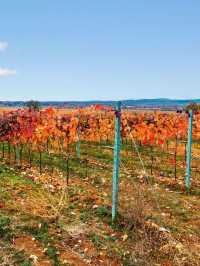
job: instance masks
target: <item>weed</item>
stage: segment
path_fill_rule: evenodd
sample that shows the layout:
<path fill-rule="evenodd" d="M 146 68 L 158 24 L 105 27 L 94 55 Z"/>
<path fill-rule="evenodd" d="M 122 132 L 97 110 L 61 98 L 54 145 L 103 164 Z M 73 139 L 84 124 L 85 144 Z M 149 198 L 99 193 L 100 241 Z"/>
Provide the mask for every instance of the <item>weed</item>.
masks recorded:
<path fill-rule="evenodd" d="M 10 225 L 11 227 L 11 221 L 9 217 L 3 216 L 5 215 L 0 214 L 0 237 L 8 241 L 11 241 L 13 237 L 13 235 Z"/>

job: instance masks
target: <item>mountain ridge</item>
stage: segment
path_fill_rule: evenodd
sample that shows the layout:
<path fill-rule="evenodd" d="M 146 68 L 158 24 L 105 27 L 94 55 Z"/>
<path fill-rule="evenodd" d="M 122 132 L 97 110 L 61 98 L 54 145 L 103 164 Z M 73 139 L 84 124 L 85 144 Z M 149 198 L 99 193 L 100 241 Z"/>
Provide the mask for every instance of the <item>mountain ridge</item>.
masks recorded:
<path fill-rule="evenodd" d="M 161 98 L 157 98 L 151 99 L 145 98 L 147 99 L 131 99 L 121 100 L 123 106 L 128 107 L 159 107 L 171 107 L 169 108 L 176 107 L 183 107 L 189 104 L 190 103 L 196 103 L 200 104 L 200 99 L 179 99 Z M 112 101 L 106 100 L 89 100 L 87 101 L 39 101 L 41 105 L 45 107 L 50 106 L 61 107 L 65 106 L 68 107 L 78 107 L 78 106 L 82 107 L 90 105 L 98 104 L 107 105 L 111 105 L 111 106 L 115 105 L 116 101 L 110 100 Z M 25 105 L 26 101 L 4 101 L 0 100 L 0 106 L 3 107 L 21 107 Z"/>

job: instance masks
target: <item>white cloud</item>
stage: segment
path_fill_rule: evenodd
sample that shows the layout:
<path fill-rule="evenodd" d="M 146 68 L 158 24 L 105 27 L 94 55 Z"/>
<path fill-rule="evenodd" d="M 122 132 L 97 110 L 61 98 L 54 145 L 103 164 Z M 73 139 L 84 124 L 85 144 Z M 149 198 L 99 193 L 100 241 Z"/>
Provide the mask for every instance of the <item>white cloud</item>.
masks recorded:
<path fill-rule="evenodd" d="M 16 73 L 16 70 L 12 69 L 2 68 L 0 66 L 0 78 L 3 77 L 12 76 L 16 75 L 17 71 Z"/>
<path fill-rule="evenodd" d="M 8 43 L 4 41 L 0 41 L 0 52 L 1 52 L 7 49 L 8 45 Z"/>
<path fill-rule="evenodd" d="M 0 67 L 0 78 L 3 77 L 13 76 L 17 74 L 16 70 L 12 69 L 11 69 Z M 8 46 L 8 43 L 4 41 L 0 41 L 0 52 L 2 52 L 6 50 Z"/>

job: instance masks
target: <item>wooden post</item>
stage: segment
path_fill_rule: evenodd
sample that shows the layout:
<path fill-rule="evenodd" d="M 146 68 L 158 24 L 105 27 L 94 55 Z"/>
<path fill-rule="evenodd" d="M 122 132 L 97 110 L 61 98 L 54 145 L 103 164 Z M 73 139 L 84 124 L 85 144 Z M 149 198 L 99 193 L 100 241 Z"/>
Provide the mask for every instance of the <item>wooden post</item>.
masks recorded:
<path fill-rule="evenodd" d="M 153 168 L 154 160 L 153 151 L 154 153 L 153 149 L 153 145 L 151 145 L 151 177 L 153 174 Z"/>
<path fill-rule="evenodd" d="M 190 185 L 191 169 L 191 161 L 192 145 L 192 129 L 193 117 L 193 113 L 191 109 L 189 112 L 189 120 L 188 131 L 188 135 L 187 152 L 187 162 L 186 160 L 187 166 L 185 182 L 186 190 L 188 193 L 190 190 Z"/>
<path fill-rule="evenodd" d="M 69 156 L 68 154 L 67 161 L 67 186 L 69 183 Z"/>
<path fill-rule="evenodd" d="M 4 160 L 5 154 L 5 145 L 3 141 L 2 152 L 2 157 Z"/>
<path fill-rule="evenodd" d="M 42 174 L 42 153 L 40 149 L 39 154 L 39 164 L 40 174 Z"/>
<path fill-rule="evenodd" d="M 176 134 L 175 142 L 175 146 L 174 159 L 174 177 L 176 181 L 177 178 L 177 152 L 178 142 L 178 138 Z"/>
<path fill-rule="evenodd" d="M 80 123 L 79 125 L 80 121 L 80 113 L 78 116 L 78 123 L 77 132 L 77 136 L 76 149 L 77 157 L 80 161 Z"/>
<path fill-rule="evenodd" d="M 114 163 L 113 178 L 113 182 L 112 201 L 112 220 L 113 222 L 116 218 L 117 212 L 118 189 L 119 177 L 119 167 L 120 153 L 121 135 L 120 129 L 121 127 L 121 102 L 117 102 L 116 110 L 115 115 L 115 136 L 114 155 Z"/>

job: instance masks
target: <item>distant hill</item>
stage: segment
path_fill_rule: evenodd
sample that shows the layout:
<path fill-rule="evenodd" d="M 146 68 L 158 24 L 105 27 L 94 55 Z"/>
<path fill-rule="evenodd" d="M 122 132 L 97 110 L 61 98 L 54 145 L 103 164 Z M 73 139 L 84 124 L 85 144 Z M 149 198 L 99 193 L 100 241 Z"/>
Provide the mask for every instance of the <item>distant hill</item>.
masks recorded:
<path fill-rule="evenodd" d="M 182 107 L 186 106 L 190 103 L 196 103 L 200 104 L 200 99 L 188 99 L 184 100 L 178 99 L 171 99 L 160 98 L 156 99 L 147 99 L 131 100 L 127 100 L 123 101 L 124 105 L 127 106 L 145 107 Z"/>
<path fill-rule="evenodd" d="M 158 98 L 160 99 L 149 99 L 127 100 L 122 100 L 122 104 L 124 107 L 137 108 L 159 108 L 174 109 L 181 108 L 187 105 L 192 102 L 199 103 L 200 105 L 200 99 L 188 99 L 184 100 L 176 99 Z M 59 107 L 83 107 L 91 105 L 98 104 L 113 106 L 115 105 L 115 101 L 41 101 L 40 104 L 44 107 L 50 106 Z M 11 107 L 21 107 L 25 105 L 25 101 L 0 101 L 0 106 Z"/>

